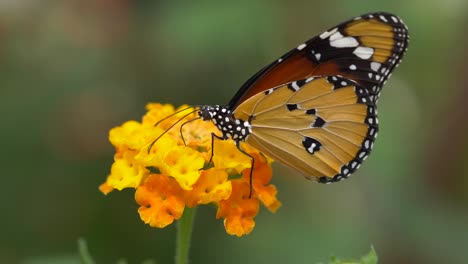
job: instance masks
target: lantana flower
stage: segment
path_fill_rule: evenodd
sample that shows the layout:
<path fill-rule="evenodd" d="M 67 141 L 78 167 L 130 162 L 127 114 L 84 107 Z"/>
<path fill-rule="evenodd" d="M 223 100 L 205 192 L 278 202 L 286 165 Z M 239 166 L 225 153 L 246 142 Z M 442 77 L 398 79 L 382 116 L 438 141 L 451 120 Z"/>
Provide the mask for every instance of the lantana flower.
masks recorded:
<path fill-rule="evenodd" d="M 200 120 L 185 123 L 181 131 L 181 126 L 184 122 L 198 117 L 193 108 L 184 105 L 176 109 L 171 105 L 152 103 L 146 106 L 148 112 L 144 115 L 141 122 L 129 121 L 110 130 L 109 139 L 116 151 L 111 169 L 106 181 L 100 187 L 100 191 L 105 194 L 127 188 L 135 189 L 135 199 L 139 207 L 138 212 L 142 221 L 153 227 L 164 228 L 182 217 L 185 209 L 210 204 L 217 206 L 216 218 L 223 218 L 227 234 L 241 236 L 250 233 L 255 225 L 254 219 L 262 203 L 270 212 L 275 212 L 282 204 L 276 199 L 277 190 L 275 186 L 269 183 L 272 177 L 271 160 L 246 144 L 240 146 L 255 159 L 255 167 L 251 168 L 251 158 L 239 151 L 232 140 L 214 140 L 213 158 L 211 133 L 220 134 L 213 123 Z M 252 169 L 252 186 L 250 186 L 250 173 Z"/>

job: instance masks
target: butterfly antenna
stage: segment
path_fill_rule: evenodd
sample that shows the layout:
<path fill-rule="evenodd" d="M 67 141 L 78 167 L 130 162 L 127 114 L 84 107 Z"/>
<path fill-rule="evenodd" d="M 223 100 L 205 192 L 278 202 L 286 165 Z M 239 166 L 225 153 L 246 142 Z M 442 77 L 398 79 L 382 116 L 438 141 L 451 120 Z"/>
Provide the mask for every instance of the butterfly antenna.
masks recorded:
<path fill-rule="evenodd" d="M 171 117 L 177 114 L 192 108 L 193 107 L 189 107 L 179 110 L 168 116 L 167 116 L 164 118 L 156 122 L 154 125 L 155 126 L 159 125 L 159 124 L 165 120 L 166 120 Z"/>
<path fill-rule="evenodd" d="M 199 119 L 201 119 L 201 117 L 197 117 L 192 119 L 191 119 L 181 124 L 180 129 L 180 135 L 184 144 L 184 146 L 186 146 L 186 142 L 182 132 L 183 127 L 187 124 L 191 122 L 195 121 Z"/>
<path fill-rule="evenodd" d="M 181 118 L 175 122 L 167 129 L 160 135 L 149 145 L 148 150 L 148 154 L 149 154 L 153 146 L 157 141 L 158 140 L 164 135 L 171 129 L 185 118 L 190 115 L 198 111 L 198 109 L 196 109 L 188 113 Z"/>

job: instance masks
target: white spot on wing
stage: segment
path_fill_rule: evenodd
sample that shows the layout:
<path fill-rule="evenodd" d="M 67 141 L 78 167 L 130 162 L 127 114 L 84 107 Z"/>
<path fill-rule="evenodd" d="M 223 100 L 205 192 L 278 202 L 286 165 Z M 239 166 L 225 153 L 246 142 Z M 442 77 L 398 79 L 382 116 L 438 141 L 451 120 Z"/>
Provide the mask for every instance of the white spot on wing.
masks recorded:
<path fill-rule="evenodd" d="M 314 153 L 314 148 L 316 147 L 316 143 L 312 143 L 310 147 L 308 148 L 308 152 L 312 154 Z"/>
<path fill-rule="evenodd" d="M 300 50 L 304 49 L 307 45 L 304 43 L 300 45 L 296 48 L 299 50 Z"/>
<path fill-rule="evenodd" d="M 337 32 L 338 29 L 336 28 L 333 29 L 329 31 L 326 31 L 319 36 L 322 39 L 324 39 L 328 37 L 336 32 Z"/>
<path fill-rule="evenodd" d="M 364 145 L 366 149 L 369 149 L 370 145 L 370 141 L 368 140 L 366 140 L 364 144 Z"/>
<path fill-rule="evenodd" d="M 391 16 L 391 19 L 396 23 L 400 22 L 398 20 L 395 16 Z"/>
<path fill-rule="evenodd" d="M 301 88 L 297 85 L 297 82 L 293 82 L 292 84 L 292 88 L 296 91 L 297 91 Z"/>
<path fill-rule="evenodd" d="M 338 32 L 331 36 L 330 38 L 330 46 L 337 48 L 342 48 L 357 47 L 359 44 L 357 40 L 355 38 L 351 37 L 346 37 L 338 39 L 332 41 L 332 37 L 340 33 Z"/>
<path fill-rule="evenodd" d="M 317 60 L 318 62 L 320 60 L 321 56 L 321 54 L 320 53 L 316 53 L 315 56 L 315 57 Z"/>
<path fill-rule="evenodd" d="M 337 32 L 333 34 L 330 36 L 330 42 L 335 40 L 340 39 L 344 37 L 340 32 Z"/>
<path fill-rule="evenodd" d="M 353 52 L 356 56 L 362 59 L 367 59 L 371 58 L 374 52 L 374 50 L 373 48 L 358 46 Z"/>
<path fill-rule="evenodd" d="M 382 15 L 380 15 L 379 18 L 386 23 L 388 23 L 388 20 Z"/>
<path fill-rule="evenodd" d="M 380 69 L 381 65 L 381 63 L 377 62 L 371 62 L 370 65 L 371 69 L 376 72 Z"/>
<path fill-rule="evenodd" d="M 357 69 L 356 65 L 353 64 L 349 66 L 349 69 L 352 70 L 356 70 Z"/>

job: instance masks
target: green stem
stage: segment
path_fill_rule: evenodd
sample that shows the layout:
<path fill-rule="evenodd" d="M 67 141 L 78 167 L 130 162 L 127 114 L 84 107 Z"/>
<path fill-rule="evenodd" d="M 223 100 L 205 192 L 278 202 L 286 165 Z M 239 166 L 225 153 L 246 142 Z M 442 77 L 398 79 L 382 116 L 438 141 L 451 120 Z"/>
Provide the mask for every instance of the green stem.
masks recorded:
<path fill-rule="evenodd" d="M 177 222 L 176 250 L 175 263 L 178 264 L 189 264 L 189 259 L 188 261 L 189 255 L 190 243 L 194 219 L 196 208 L 190 208 L 186 207 L 182 216 Z"/>

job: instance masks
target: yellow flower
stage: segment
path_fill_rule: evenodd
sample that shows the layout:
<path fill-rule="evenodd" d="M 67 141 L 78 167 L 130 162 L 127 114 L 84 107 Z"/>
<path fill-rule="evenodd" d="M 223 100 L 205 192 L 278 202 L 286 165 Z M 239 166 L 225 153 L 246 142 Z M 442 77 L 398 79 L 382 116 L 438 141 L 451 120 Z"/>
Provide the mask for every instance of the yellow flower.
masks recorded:
<path fill-rule="evenodd" d="M 193 185 L 198 179 L 201 173 L 201 168 L 203 168 L 204 160 L 202 156 L 196 151 L 190 148 L 186 147 L 176 147 L 170 151 L 166 156 L 160 169 L 163 174 L 170 176 L 176 179 L 180 186 L 185 190 L 191 190 Z"/>
<path fill-rule="evenodd" d="M 191 207 L 207 204 L 215 205 L 217 209 L 216 218 L 224 218 L 226 233 L 239 236 L 250 233 L 255 225 L 254 218 L 258 213 L 261 203 L 271 211 L 276 211 L 281 204 L 276 198 L 277 188 L 270 184 L 272 173 L 269 160 L 247 144 L 242 143 L 242 148 L 256 159 L 253 170 L 252 187 L 250 183 L 251 158 L 239 151 L 232 140 L 215 140 L 213 162 L 209 164 L 213 147 L 211 133 L 221 134 L 212 122 L 206 122 L 199 119 L 188 123 L 184 122 L 198 118 L 196 109 L 184 105 L 175 110 L 174 106 L 151 103 L 145 108 L 149 111 L 143 116 L 142 122 L 130 121 L 112 129 L 109 134 L 109 140 L 116 150 L 110 174 L 107 179 L 99 188 L 102 193 L 107 194 L 115 189 L 136 188 L 135 199 L 140 206 L 138 212 L 142 221 L 153 227 L 163 228 L 181 217 L 186 206 Z M 252 198 L 248 197 L 252 189 Z"/>
<path fill-rule="evenodd" d="M 213 158 L 213 162 L 216 168 L 225 169 L 230 169 L 237 173 L 241 173 L 245 169 L 250 168 L 252 163 L 251 159 L 243 153 L 237 149 L 236 145 L 234 144 L 232 140 L 216 140 L 214 144 L 214 149 L 215 149 Z M 243 147 L 247 144 L 242 144 Z"/>
<path fill-rule="evenodd" d="M 111 174 L 108 176 L 107 181 L 108 185 L 114 188 L 114 189 L 121 190 L 125 188 L 135 188 L 139 186 L 144 176 L 146 176 L 149 171 L 145 167 L 140 164 L 136 162 L 130 157 L 126 158 L 119 158 L 115 159 L 112 165 L 111 170 Z"/>

